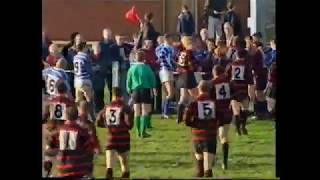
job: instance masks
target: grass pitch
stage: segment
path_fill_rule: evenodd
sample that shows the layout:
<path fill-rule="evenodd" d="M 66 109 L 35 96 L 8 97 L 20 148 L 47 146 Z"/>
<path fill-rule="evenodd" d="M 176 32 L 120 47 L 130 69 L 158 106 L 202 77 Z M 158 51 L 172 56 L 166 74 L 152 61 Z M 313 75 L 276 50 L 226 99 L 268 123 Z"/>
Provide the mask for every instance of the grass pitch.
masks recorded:
<path fill-rule="evenodd" d="M 174 120 L 161 120 L 158 115 L 154 115 L 152 119 L 153 129 L 148 132 L 153 136 L 146 139 L 138 139 L 134 128 L 131 132 L 131 143 L 130 164 L 131 178 L 191 178 L 195 172 L 195 162 L 192 151 L 191 136 L 190 128 L 182 124 L 178 125 Z M 251 121 L 248 125 L 249 136 L 236 136 L 233 126 L 230 130 L 230 136 L 231 142 L 229 156 L 229 170 L 225 171 L 221 170 L 221 162 L 222 158 L 221 147 L 219 142 L 217 148 L 217 161 L 213 169 L 214 177 L 239 178 L 251 178 L 266 179 L 275 178 L 275 131 L 274 122 L 268 121 Z M 105 177 L 105 154 L 101 153 L 95 161 L 95 167 L 94 174 L 96 178 L 101 178 Z M 106 140 L 106 129 L 98 128 L 97 130 L 100 143 L 104 147 Z M 114 169 L 115 177 L 120 177 L 120 166 L 117 161 L 117 167 Z"/>

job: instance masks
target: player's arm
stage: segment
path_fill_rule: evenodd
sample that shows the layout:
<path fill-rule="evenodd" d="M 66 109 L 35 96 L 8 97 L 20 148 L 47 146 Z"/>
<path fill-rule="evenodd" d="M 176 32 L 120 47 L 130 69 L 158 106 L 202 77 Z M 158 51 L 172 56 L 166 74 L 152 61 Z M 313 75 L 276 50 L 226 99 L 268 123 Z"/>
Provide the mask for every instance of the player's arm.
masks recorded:
<path fill-rule="evenodd" d="M 133 118 L 134 120 L 134 113 L 130 107 L 129 106 L 125 106 L 124 109 L 124 120 L 128 128 L 131 130 L 134 124 Z"/>
<path fill-rule="evenodd" d="M 106 112 L 105 108 L 101 110 L 98 114 L 96 119 L 97 123 L 97 126 L 101 128 L 105 128 L 106 127 L 105 124 L 105 119 L 106 117 L 105 112 L 106 114 L 105 110 Z"/>
<path fill-rule="evenodd" d="M 191 126 L 191 127 L 193 126 L 194 118 L 195 110 L 194 112 L 195 107 L 195 103 L 194 102 L 190 104 L 186 109 L 183 114 L 183 121 L 185 122 L 186 126 Z"/>

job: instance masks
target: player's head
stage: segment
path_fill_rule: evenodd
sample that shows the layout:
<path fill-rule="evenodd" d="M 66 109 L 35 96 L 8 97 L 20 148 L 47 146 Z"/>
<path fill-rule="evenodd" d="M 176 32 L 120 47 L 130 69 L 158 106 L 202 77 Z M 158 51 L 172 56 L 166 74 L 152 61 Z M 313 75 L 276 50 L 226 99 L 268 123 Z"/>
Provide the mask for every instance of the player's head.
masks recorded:
<path fill-rule="evenodd" d="M 199 83 L 198 87 L 199 93 L 200 94 L 207 94 L 209 91 L 209 86 L 208 82 L 207 82 L 203 80 L 202 79 Z"/>
<path fill-rule="evenodd" d="M 57 82 L 57 90 L 58 94 L 65 94 L 67 92 L 67 88 L 66 84 L 62 81 L 61 80 L 58 84 Z"/>
<path fill-rule="evenodd" d="M 136 55 L 135 60 L 138 62 L 144 62 L 145 60 L 145 54 L 144 50 L 140 49 L 139 48 L 136 52 Z"/>
<path fill-rule="evenodd" d="M 153 48 L 153 41 L 151 40 L 145 40 L 144 42 L 144 46 L 142 46 L 146 49 L 150 49 Z"/>
<path fill-rule="evenodd" d="M 60 58 L 56 63 L 55 67 L 61 69 L 67 69 L 67 62 L 64 58 Z"/>
<path fill-rule="evenodd" d="M 78 52 L 84 52 L 86 48 L 86 43 L 84 42 L 81 43 L 76 46 Z"/>
<path fill-rule="evenodd" d="M 217 47 L 214 51 L 216 55 L 220 58 L 221 58 L 225 57 L 227 52 L 227 48 L 223 47 Z"/>
<path fill-rule="evenodd" d="M 224 33 L 227 35 L 233 35 L 234 31 L 233 33 L 233 27 L 230 22 L 226 22 L 226 24 L 225 22 L 223 26 L 224 30 Z"/>
<path fill-rule="evenodd" d="M 76 120 L 78 119 L 78 111 L 76 106 L 74 105 L 67 107 L 66 110 L 66 119 L 68 120 L 73 120 L 71 121 Z"/>
<path fill-rule="evenodd" d="M 247 53 L 245 50 L 241 49 L 241 50 L 236 51 L 236 59 L 244 59 Z"/>
<path fill-rule="evenodd" d="M 216 48 L 214 39 L 212 38 L 210 38 L 206 40 L 207 50 L 211 52 L 213 52 L 215 48 Z"/>
<path fill-rule="evenodd" d="M 193 40 L 191 36 L 184 36 L 181 38 L 181 42 L 184 48 L 190 50 L 193 48 Z"/>
<path fill-rule="evenodd" d="M 168 34 L 165 34 L 164 37 L 164 43 L 169 44 L 167 45 L 172 45 L 173 41 L 173 39 L 172 35 Z"/>
<path fill-rule="evenodd" d="M 89 103 L 87 102 L 88 101 L 82 100 L 78 103 L 78 110 L 79 114 L 88 114 L 89 112 Z"/>
<path fill-rule="evenodd" d="M 213 72 L 212 71 L 214 78 L 218 77 L 225 73 L 225 68 L 224 67 L 220 65 L 216 65 L 215 67 L 214 65 Z"/>
<path fill-rule="evenodd" d="M 164 43 L 164 36 L 158 36 L 157 41 L 157 42 L 159 45 Z"/>

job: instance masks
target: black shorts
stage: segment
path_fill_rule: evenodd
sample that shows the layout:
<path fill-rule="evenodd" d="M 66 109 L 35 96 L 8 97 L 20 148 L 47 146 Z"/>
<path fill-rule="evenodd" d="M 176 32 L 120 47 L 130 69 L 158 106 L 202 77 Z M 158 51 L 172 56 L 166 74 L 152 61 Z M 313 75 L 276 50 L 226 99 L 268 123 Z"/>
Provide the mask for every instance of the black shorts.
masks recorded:
<path fill-rule="evenodd" d="M 236 102 L 241 102 L 249 98 L 249 97 L 248 93 L 236 93 L 238 94 L 234 94 L 231 98 L 233 100 L 238 101 Z"/>
<path fill-rule="evenodd" d="M 110 148 L 108 145 L 106 148 L 106 150 L 115 150 L 116 152 L 121 154 L 122 153 L 126 153 L 124 152 L 130 151 L 130 146 L 115 147 Z"/>
<path fill-rule="evenodd" d="M 179 89 L 181 88 L 192 89 L 198 86 L 197 85 L 197 84 L 195 76 L 193 72 L 188 72 L 186 73 L 182 73 L 178 75 L 177 80 L 177 88 Z"/>
<path fill-rule="evenodd" d="M 216 151 L 217 141 L 215 137 L 214 139 L 206 141 L 200 141 L 194 142 L 194 149 L 196 153 L 201 154 L 204 152 L 213 153 L 211 154 L 216 154 Z"/>
<path fill-rule="evenodd" d="M 151 89 L 138 89 L 133 91 L 131 97 L 132 95 L 133 104 L 152 104 Z"/>
<path fill-rule="evenodd" d="M 222 112 L 217 111 L 216 113 L 216 117 L 218 121 L 218 125 L 219 127 L 224 125 L 227 124 L 231 124 L 233 114 L 231 109 L 227 109 L 229 110 L 224 110 L 226 111 Z"/>

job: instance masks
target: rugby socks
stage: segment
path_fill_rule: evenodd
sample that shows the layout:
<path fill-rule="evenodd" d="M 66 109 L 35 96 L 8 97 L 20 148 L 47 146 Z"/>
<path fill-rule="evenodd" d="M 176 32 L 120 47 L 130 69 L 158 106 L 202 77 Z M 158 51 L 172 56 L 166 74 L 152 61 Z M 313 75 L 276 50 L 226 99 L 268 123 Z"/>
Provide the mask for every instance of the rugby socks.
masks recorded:
<path fill-rule="evenodd" d="M 196 177 L 203 177 L 204 175 L 204 163 L 203 165 L 204 161 L 205 160 L 197 160 L 197 172 Z"/>
<path fill-rule="evenodd" d="M 124 178 L 129 178 L 130 176 L 130 172 L 123 172 L 121 177 Z"/>
<path fill-rule="evenodd" d="M 136 116 L 135 118 L 134 116 L 135 123 L 137 130 L 137 131 L 139 138 L 141 133 L 139 132 L 141 132 L 140 129 L 140 123 L 141 125 L 140 121 L 141 117 L 140 116 Z"/>
<path fill-rule="evenodd" d="M 240 126 L 241 122 L 240 121 L 240 115 L 234 115 L 233 118 L 234 123 L 235 121 L 236 130 L 238 135 L 241 135 Z"/>
<path fill-rule="evenodd" d="M 213 177 L 213 173 L 212 170 L 206 170 L 204 173 L 204 177 Z"/>
<path fill-rule="evenodd" d="M 152 128 L 151 123 L 151 114 L 153 113 L 148 113 L 150 114 L 146 116 L 146 128 Z"/>
<path fill-rule="evenodd" d="M 246 135 L 248 134 L 246 127 L 248 115 L 249 115 L 249 111 L 247 110 L 243 110 L 245 111 L 241 111 L 241 120 L 242 118 L 241 125 L 242 133 Z"/>
<path fill-rule="evenodd" d="M 183 114 L 185 107 L 185 105 L 184 104 L 180 104 L 179 102 L 177 109 L 178 113 L 177 111 L 178 118 L 177 116 L 177 123 L 178 123 L 182 122 Z"/>
<path fill-rule="evenodd" d="M 149 137 L 150 135 L 146 133 L 146 127 L 147 129 L 146 125 L 148 117 L 149 116 L 141 116 L 140 121 L 140 136 L 143 137 Z"/>
<path fill-rule="evenodd" d="M 223 158 L 223 160 L 224 168 L 227 169 L 228 155 L 229 149 L 229 145 L 226 141 L 226 143 L 222 144 Z"/>
<path fill-rule="evenodd" d="M 106 179 L 111 180 L 113 179 L 113 172 L 112 168 L 107 168 L 106 177 Z"/>

